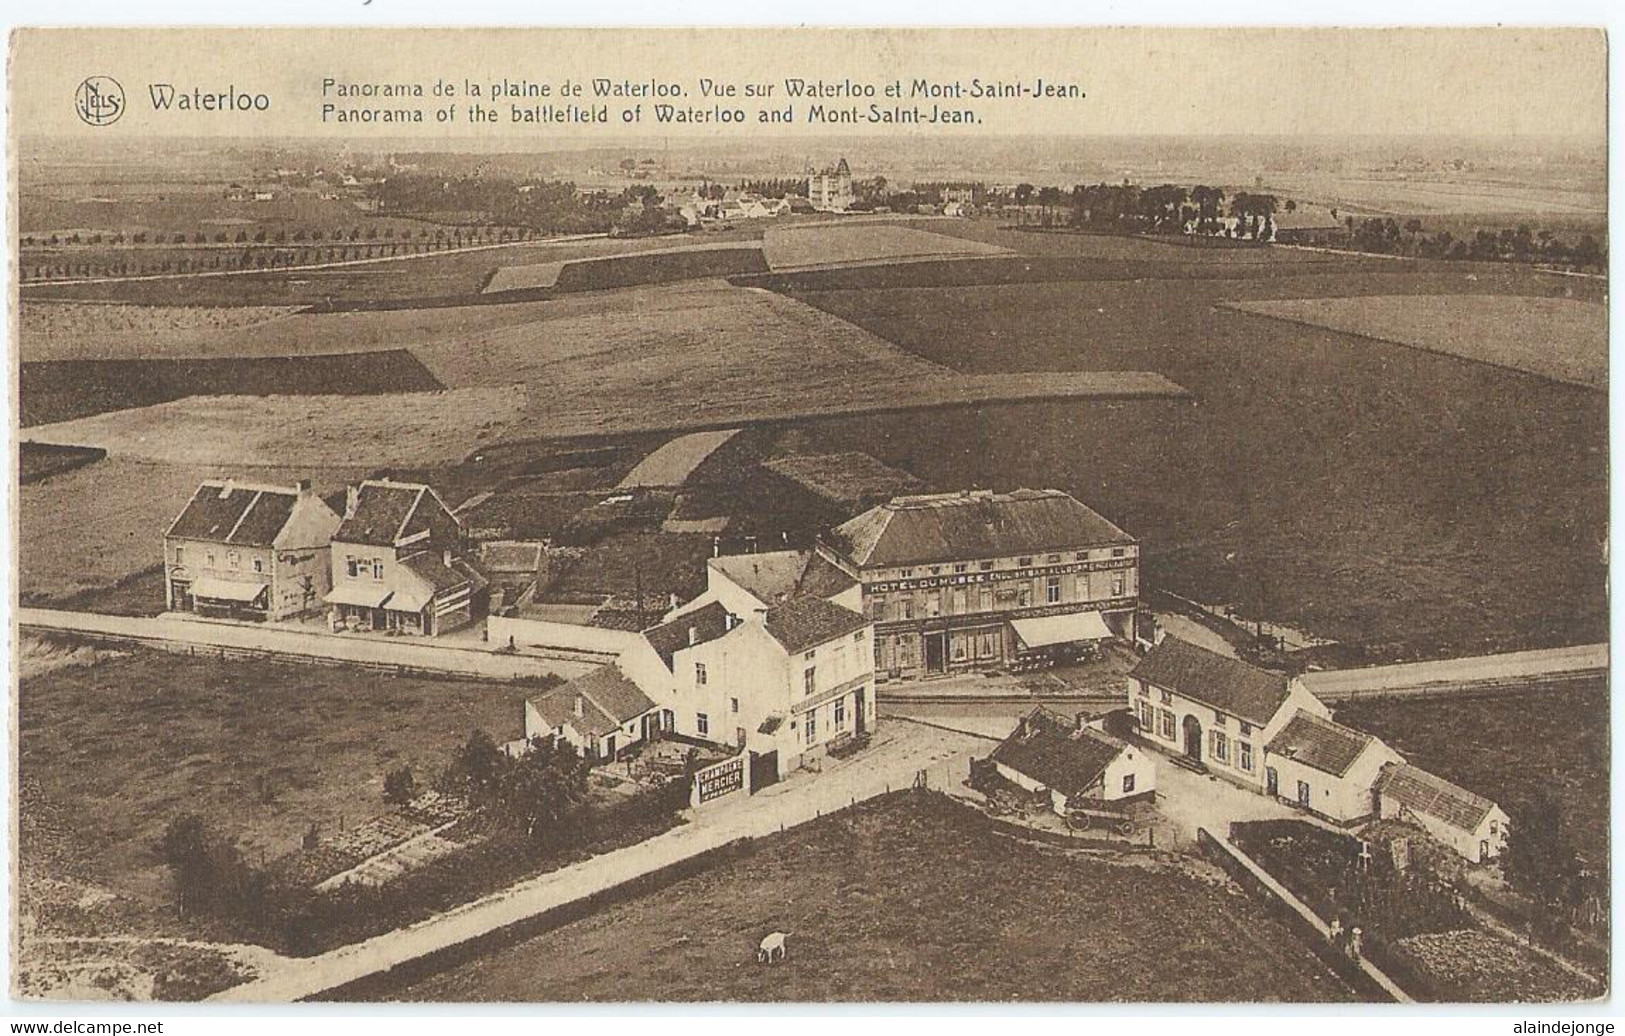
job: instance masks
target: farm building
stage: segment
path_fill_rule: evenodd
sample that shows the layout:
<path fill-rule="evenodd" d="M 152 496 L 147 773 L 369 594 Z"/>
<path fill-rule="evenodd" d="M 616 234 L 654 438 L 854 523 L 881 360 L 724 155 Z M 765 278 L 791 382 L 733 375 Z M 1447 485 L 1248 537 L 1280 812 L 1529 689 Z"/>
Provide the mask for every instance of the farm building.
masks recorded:
<path fill-rule="evenodd" d="M 341 520 L 303 481 L 292 487 L 240 483 L 230 479 L 204 481 L 164 535 L 166 608 L 214 617 L 266 621 L 282 620 L 322 611 L 322 600 L 330 585 L 329 543 Z"/>
<path fill-rule="evenodd" d="M 518 605 L 529 601 L 535 594 L 538 584 L 547 578 L 547 547 L 543 542 L 504 540 L 481 542 L 478 547 L 479 570 L 490 580 L 491 610 Z"/>
<path fill-rule="evenodd" d="M 672 727 L 673 717 L 670 709 L 662 709 L 614 664 L 603 666 L 526 702 L 524 713 L 526 741 L 540 737 L 566 740 L 591 760 L 609 760 L 627 748 L 645 741 Z"/>
<path fill-rule="evenodd" d="M 898 497 L 861 514 L 821 537 L 818 552 L 861 584 L 864 611 L 876 624 L 876 673 L 883 678 L 906 678 L 998 668 L 1024 659 L 1068 653 L 1113 638 L 1130 639 L 1139 592 L 1137 541 L 1064 491 L 1023 489 L 1007 493 L 980 491 Z"/>
<path fill-rule="evenodd" d="M 1039 706 L 1022 718 L 1013 732 L 989 756 L 1000 776 L 1032 792 L 1048 791 L 1054 811 L 1059 815 L 1092 801 L 1119 801 L 1147 796 L 1155 792 L 1155 763 L 1144 751 L 1092 727 L 1070 724 L 1065 718 Z"/>
<path fill-rule="evenodd" d="M 1485 862 L 1498 856 L 1505 849 L 1509 822 L 1507 814 L 1495 803 L 1419 768 L 1398 762 L 1384 766 L 1376 784 L 1379 811 L 1383 819 L 1399 819 L 1417 824 L 1438 840 L 1471 862 Z"/>
<path fill-rule="evenodd" d="M 470 624 L 489 580 L 462 556 L 462 524 L 429 486 L 385 480 L 367 480 L 349 491 L 344 518 L 333 536 L 331 554 L 332 588 L 327 597 L 332 627 L 436 636 Z"/>
<path fill-rule="evenodd" d="M 1128 694 L 1139 734 L 1157 748 L 1227 779 L 1272 796 L 1281 794 L 1280 771 L 1265 758 L 1265 747 L 1299 713 L 1330 720 L 1330 710 L 1289 678 L 1205 649 L 1172 636 L 1165 636 L 1128 674 Z"/>
<path fill-rule="evenodd" d="M 1327 210 L 1299 206 L 1293 211 L 1281 211 L 1273 214 L 1274 242 L 1285 244 L 1325 245 L 1341 242 L 1350 235 L 1347 226 Z"/>
<path fill-rule="evenodd" d="M 1351 825 L 1365 822 L 1377 814 L 1376 780 L 1385 766 L 1405 763 L 1402 757 L 1378 738 L 1301 709 L 1269 740 L 1265 750 L 1266 769 L 1274 772 L 1278 793 L 1305 809 L 1337 824 Z"/>

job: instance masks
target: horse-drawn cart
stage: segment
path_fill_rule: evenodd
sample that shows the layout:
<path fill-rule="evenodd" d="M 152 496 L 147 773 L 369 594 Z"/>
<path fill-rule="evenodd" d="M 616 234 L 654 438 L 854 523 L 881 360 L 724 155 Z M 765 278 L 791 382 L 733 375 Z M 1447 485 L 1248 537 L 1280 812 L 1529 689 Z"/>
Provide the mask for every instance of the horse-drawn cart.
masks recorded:
<path fill-rule="evenodd" d="M 1088 807 L 1069 807 L 1065 817 L 1067 828 L 1076 831 L 1095 830 L 1108 831 L 1123 837 L 1132 834 L 1135 828 L 1134 818 L 1123 812 L 1104 808 Z"/>

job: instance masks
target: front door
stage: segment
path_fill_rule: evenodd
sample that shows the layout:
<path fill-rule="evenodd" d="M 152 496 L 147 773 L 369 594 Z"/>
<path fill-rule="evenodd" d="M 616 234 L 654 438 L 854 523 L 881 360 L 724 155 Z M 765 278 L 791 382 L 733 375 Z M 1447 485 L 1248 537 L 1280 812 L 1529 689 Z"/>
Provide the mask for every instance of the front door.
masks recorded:
<path fill-rule="evenodd" d="M 1266 767 L 1266 791 L 1269 796 L 1274 797 L 1278 796 L 1279 790 L 1279 780 L 1277 770 L 1273 767 Z"/>
<path fill-rule="evenodd" d="M 945 667 L 946 643 L 946 632 L 926 634 L 924 638 L 926 672 L 931 673 L 939 673 L 944 671 Z"/>
<path fill-rule="evenodd" d="M 854 731 L 856 736 L 860 737 L 864 735 L 866 731 L 866 688 L 860 687 L 854 693 L 854 707 L 855 711 L 854 724 Z"/>
<path fill-rule="evenodd" d="M 1184 743 L 1184 754 L 1194 762 L 1200 762 L 1202 758 L 1202 731 L 1199 721 L 1193 716 L 1187 715 L 1183 721 Z"/>

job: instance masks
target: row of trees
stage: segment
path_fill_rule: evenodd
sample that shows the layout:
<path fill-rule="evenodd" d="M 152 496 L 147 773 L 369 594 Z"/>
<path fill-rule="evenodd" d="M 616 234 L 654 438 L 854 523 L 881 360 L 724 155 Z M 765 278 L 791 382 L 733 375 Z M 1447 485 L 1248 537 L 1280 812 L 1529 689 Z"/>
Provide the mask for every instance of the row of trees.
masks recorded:
<path fill-rule="evenodd" d="M 453 241 L 493 243 L 534 239 L 542 235 L 532 227 L 479 224 L 457 224 L 446 226 L 399 227 L 374 225 L 343 228 L 243 229 L 232 232 L 226 230 L 162 233 L 135 232 L 128 235 L 119 232 L 38 236 L 22 235 L 22 247 L 104 246 L 121 247 L 148 245 L 169 247 L 244 244 L 276 245 L 294 243 L 398 241 L 442 244 Z"/>
<path fill-rule="evenodd" d="M 1533 230 L 1527 225 L 1496 230 L 1476 229 L 1470 238 L 1457 238 L 1448 229 L 1429 233 L 1421 220 L 1413 218 L 1402 224 L 1395 219 L 1374 217 L 1358 220 L 1352 216 L 1345 216 L 1348 246 L 1358 251 L 1415 256 L 1426 258 L 1479 261 L 1532 262 L 1558 265 L 1583 270 L 1592 269 L 1601 270 L 1606 267 L 1606 251 L 1593 235 L 1583 234 L 1571 243 L 1548 230 Z"/>

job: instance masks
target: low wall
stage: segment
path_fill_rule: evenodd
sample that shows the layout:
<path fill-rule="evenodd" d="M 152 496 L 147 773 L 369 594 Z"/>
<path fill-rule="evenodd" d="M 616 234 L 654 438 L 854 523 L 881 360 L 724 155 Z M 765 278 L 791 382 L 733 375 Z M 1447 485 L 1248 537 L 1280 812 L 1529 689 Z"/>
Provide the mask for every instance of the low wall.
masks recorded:
<path fill-rule="evenodd" d="M 517 617 L 491 616 L 487 626 L 489 643 L 500 646 L 511 643 L 520 648 L 548 648 L 600 654 L 612 658 L 617 657 L 638 643 L 640 635 L 633 632 Z"/>

